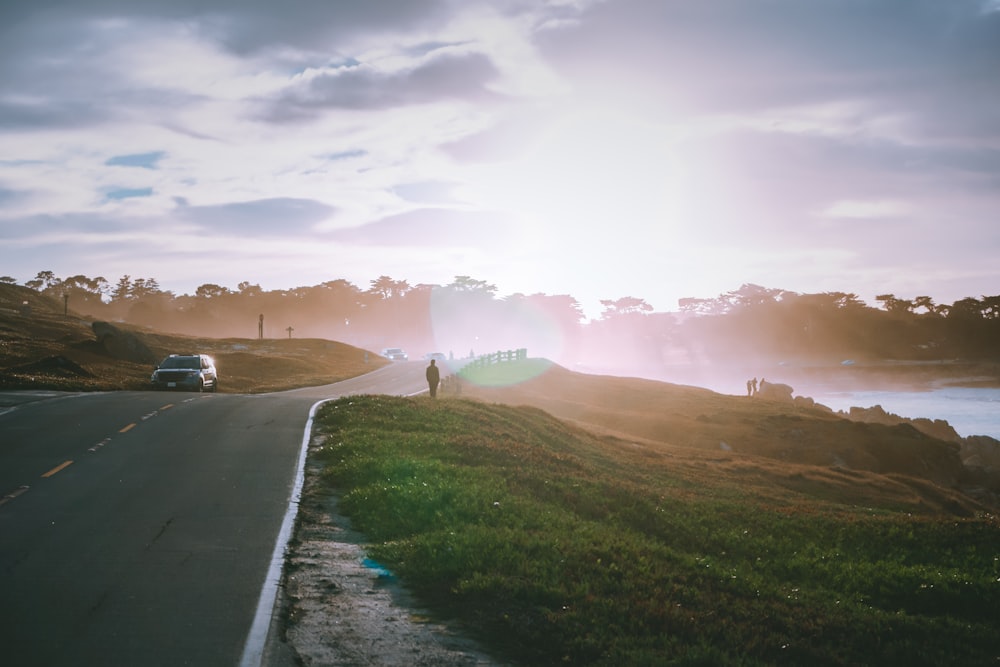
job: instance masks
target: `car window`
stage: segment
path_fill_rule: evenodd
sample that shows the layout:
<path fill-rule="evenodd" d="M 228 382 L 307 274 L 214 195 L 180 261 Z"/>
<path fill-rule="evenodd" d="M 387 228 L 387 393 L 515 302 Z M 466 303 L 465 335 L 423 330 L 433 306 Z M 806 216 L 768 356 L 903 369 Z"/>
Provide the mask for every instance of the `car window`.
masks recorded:
<path fill-rule="evenodd" d="M 199 359 L 196 357 L 169 357 L 163 361 L 160 367 L 167 369 L 199 369 Z"/>

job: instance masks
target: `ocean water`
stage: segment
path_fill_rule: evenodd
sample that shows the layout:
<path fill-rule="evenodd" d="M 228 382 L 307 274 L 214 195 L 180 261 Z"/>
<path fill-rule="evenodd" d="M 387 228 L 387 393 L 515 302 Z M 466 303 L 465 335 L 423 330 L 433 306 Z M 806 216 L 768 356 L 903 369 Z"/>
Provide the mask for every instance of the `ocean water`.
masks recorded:
<path fill-rule="evenodd" d="M 909 418 L 945 419 L 961 436 L 986 435 L 1000 440 L 1000 388 L 981 388 L 949 387 L 927 391 L 900 392 L 882 391 L 831 392 L 811 395 L 816 401 L 836 410 L 846 411 L 853 406 L 868 408 L 879 404 L 886 412 Z"/>

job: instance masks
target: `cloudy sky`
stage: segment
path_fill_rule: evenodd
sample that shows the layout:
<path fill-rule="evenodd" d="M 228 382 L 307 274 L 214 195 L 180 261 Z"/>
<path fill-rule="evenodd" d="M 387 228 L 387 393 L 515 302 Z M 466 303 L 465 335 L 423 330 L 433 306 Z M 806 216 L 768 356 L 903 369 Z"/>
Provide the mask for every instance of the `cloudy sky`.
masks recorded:
<path fill-rule="evenodd" d="M 0 273 L 24 282 L 43 270 L 69 275 L 146 277 L 181 295 L 209 282 L 234 288 L 241 280 L 277 290 L 344 278 L 365 289 L 381 274 L 412 283 L 448 284 L 458 274 L 496 284 L 499 294 L 571 294 L 594 316 L 602 299 L 641 297 L 658 311 L 675 310 L 680 297 L 711 297 L 749 283 L 801 292 L 849 291 L 874 304 L 875 294 L 931 295 L 939 304 L 1000 291 L 1000 0 L 246 0 L 12 0 L 0 8 Z"/>

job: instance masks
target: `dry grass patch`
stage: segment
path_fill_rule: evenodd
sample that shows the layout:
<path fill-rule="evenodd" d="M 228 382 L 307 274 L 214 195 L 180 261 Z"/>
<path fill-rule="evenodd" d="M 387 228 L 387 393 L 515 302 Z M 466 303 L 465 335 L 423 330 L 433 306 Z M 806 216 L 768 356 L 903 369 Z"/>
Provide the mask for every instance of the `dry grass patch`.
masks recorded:
<path fill-rule="evenodd" d="M 54 389 L 72 391 L 117 390 L 140 390 L 149 388 L 149 377 L 156 362 L 171 353 L 205 353 L 215 357 L 220 375 L 220 392 L 256 393 L 327 384 L 369 372 L 389 362 L 374 354 L 346 344 L 318 339 L 211 339 L 164 333 L 118 323 L 112 324 L 119 337 L 125 339 L 144 354 L 129 355 L 98 340 L 91 321 L 63 313 L 61 304 L 30 289 L 11 285 L 0 285 L 0 388 Z"/>
<path fill-rule="evenodd" d="M 643 380 L 579 374 L 551 364 L 547 369 L 522 382 L 508 386 L 494 386 L 470 381 L 462 396 L 486 402 L 535 407 L 594 432 L 682 456 L 683 450 L 766 458 L 792 464 L 893 475 L 901 479 L 926 479 L 945 489 L 954 489 L 965 472 L 957 445 L 932 438 L 907 425 L 892 426 L 852 422 L 824 408 L 720 394 L 705 389 Z M 913 491 L 935 508 L 953 500 L 931 499 L 926 491 Z M 978 505 L 967 498 L 957 504 L 972 512 Z"/>

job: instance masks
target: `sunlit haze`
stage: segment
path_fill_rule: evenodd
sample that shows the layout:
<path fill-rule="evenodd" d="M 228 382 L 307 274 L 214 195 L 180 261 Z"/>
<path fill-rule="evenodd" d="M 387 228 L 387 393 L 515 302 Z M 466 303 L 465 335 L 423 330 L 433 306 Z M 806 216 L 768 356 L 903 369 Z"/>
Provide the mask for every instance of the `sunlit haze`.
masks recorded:
<path fill-rule="evenodd" d="M 382 275 L 414 284 L 446 285 L 458 274 L 490 282 L 499 294 L 573 295 L 590 318 L 600 316 L 600 300 L 637 296 L 658 311 L 673 311 L 682 297 L 711 297 L 748 283 L 805 293 L 852 291 L 870 304 L 878 294 L 931 295 L 940 303 L 999 292 L 1000 269 L 1000 4 L 983 0 L 812 0 L 551 0 L 538 2 L 446 0 L 236 2 L 173 0 L 13 0 L 0 8 L 0 273 L 23 283 L 45 269 L 61 276 L 146 277 L 180 295 L 209 282 L 232 288 L 243 281 L 278 290 L 343 278 L 363 288 Z"/>

